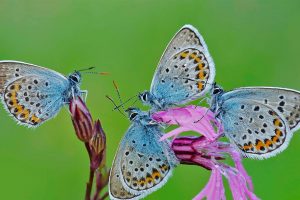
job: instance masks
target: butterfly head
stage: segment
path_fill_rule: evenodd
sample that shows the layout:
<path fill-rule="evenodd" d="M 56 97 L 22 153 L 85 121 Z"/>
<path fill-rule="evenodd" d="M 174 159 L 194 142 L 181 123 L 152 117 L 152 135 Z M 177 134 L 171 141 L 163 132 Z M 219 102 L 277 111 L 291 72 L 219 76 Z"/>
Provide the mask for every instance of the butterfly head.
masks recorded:
<path fill-rule="evenodd" d="M 221 102 L 219 101 L 220 97 L 224 92 L 223 88 L 215 83 L 214 83 L 212 88 L 211 91 L 210 108 L 211 111 L 215 112 L 219 111 L 218 110 L 221 106 Z"/>
<path fill-rule="evenodd" d="M 73 83 L 75 85 L 80 85 L 81 81 L 81 76 L 80 72 L 76 71 L 75 72 L 69 75 L 68 78 L 72 84 Z"/>
<path fill-rule="evenodd" d="M 136 122 L 140 123 L 144 125 L 148 125 L 152 124 L 153 125 L 152 123 L 153 121 L 148 112 L 141 111 L 140 109 L 136 108 L 128 108 L 128 109 L 124 111 L 127 112 L 129 120 L 132 122 Z"/>
<path fill-rule="evenodd" d="M 211 93 L 212 96 L 217 95 L 219 95 L 223 93 L 224 92 L 223 88 L 215 83 L 214 82 Z"/>
<path fill-rule="evenodd" d="M 151 105 L 151 103 L 153 99 L 153 97 L 149 91 L 145 91 L 143 92 L 138 95 L 140 100 L 141 100 L 143 104 L 147 105 Z"/>
<path fill-rule="evenodd" d="M 140 93 L 138 96 L 141 101 L 144 105 L 147 105 L 155 108 L 160 110 L 164 108 L 165 105 L 163 100 L 158 100 L 153 94 L 148 91 L 143 91 L 145 92 Z"/>

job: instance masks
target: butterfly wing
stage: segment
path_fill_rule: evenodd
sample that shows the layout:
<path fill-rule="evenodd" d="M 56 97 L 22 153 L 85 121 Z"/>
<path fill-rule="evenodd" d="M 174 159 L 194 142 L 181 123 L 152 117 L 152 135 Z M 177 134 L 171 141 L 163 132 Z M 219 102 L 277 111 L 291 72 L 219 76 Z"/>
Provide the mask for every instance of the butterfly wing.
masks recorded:
<path fill-rule="evenodd" d="M 53 78 L 58 79 L 65 79 L 66 81 L 66 77 L 65 77 L 59 73 L 49 69 L 38 66 L 31 64 L 26 63 L 17 61 L 0 61 L 0 94 L 2 94 L 5 87 L 8 83 L 22 77 L 30 75 L 34 75 L 45 76 L 49 78 L 49 79 Z"/>
<path fill-rule="evenodd" d="M 65 103 L 66 101 L 65 96 L 65 92 L 68 87 L 68 83 L 67 79 L 56 78 L 56 79 L 50 78 L 46 76 L 31 75 L 27 75 L 19 78 L 13 81 L 9 82 L 5 87 L 3 91 L 3 97 L 2 101 L 5 108 L 8 112 L 19 123 L 26 126 L 31 127 L 36 127 L 38 126 L 47 120 L 54 117 Z"/>
<path fill-rule="evenodd" d="M 297 131 L 300 127 L 300 92 L 298 91 L 284 88 L 272 87 L 247 87 L 243 88 L 239 88 L 229 92 L 223 95 L 224 100 L 232 98 L 242 98 L 254 100 L 262 104 L 264 104 L 270 107 L 277 112 L 280 113 L 287 122 L 289 127 L 293 132 Z"/>
<path fill-rule="evenodd" d="M 109 183 L 109 191 L 110 199 L 115 200 L 124 200 L 124 199 L 128 200 L 132 200 L 139 199 L 140 194 L 133 194 L 127 191 L 123 186 L 121 180 L 121 176 L 119 165 L 120 167 L 120 157 L 118 157 L 116 156 L 114 161 L 110 172 Z M 118 152 L 122 151 L 124 150 L 119 147 Z"/>
<path fill-rule="evenodd" d="M 171 174 L 172 170 L 178 162 L 168 143 L 158 141 L 162 134 L 160 129 L 155 125 L 144 126 L 138 123 L 134 123 L 129 129 L 121 143 L 115 158 L 115 163 L 117 163 L 110 176 L 110 194 L 117 198 L 117 195 L 114 196 L 114 192 L 121 184 L 112 184 L 117 182 L 115 178 L 117 177 L 121 182 L 125 190 L 132 196 L 136 196 L 133 198 L 139 199 L 160 188 L 166 183 Z"/>
<path fill-rule="evenodd" d="M 202 96 L 211 88 L 215 75 L 215 66 L 204 40 L 198 31 L 190 25 L 184 25 L 176 34 L 167 47 L 159 63 L 152 81 L 150 92 L 157 98 L 162 99 L 168 104 L 183 104 L 196 99 Z"/>
<path fill-rule="evenodd" d="M 299 121 L 294 120 L 298 118 L 291 119 L 291 116 L 297 115 L 299 105 L 300 93 L 292 90 L 280 88 L 240 88 L 227 93 L 221 96 L 221 101 L 223 102 L 219 115 L 224 127 L 225 133 L 230 139 L 247 157 L 258 158 L 268 158 L 274 156 L 284 150 L 288 145 L 293 135 L 293 132 L 297 130 Z M 295 112 L 297 114 L 291 114 L 291 112 Z"/>

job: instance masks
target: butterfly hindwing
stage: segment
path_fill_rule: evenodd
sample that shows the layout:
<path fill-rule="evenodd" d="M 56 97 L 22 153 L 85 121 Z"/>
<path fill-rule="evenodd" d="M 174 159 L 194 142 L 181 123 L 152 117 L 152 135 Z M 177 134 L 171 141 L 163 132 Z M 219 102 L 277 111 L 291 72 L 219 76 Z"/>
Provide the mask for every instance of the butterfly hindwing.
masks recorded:
<path fill-rule="evenodd" d="M 287 122 L 290 130 L 294 132 L 300 128 L 300 92 L 298 91 L 284 88 L 270 87 L 247 87 L 243 88 L 239 88 L 232 91 L 228 92 L 223 95 L 223 99 L 229 99 L 233 97 L 245 98 L 253 100 L 266 105 L 270 107 L 277 112 L 280 113 Z"/>
<path fill-rule="evenodd" d="M 282 100 L 285 99 L 286 110 L 292 109 L 295 105 L 291 103 L 291 99 L 297 96 L 297 91 L 290 91 L 287 93 L 283 93 L 282 89 L 270 88 L 241 88 L 224 94 L 221 98 L 222 102 L 223 102 L 221 112 L 218 114 L 223 124 L 225 135 L 229 137 L 232 142 L 248 157 L 259 158 L 266 158 L 274 156 L 284 150 L 288 146 L 289 142 L 293 135 L 293 133 L 296 129 L 290 126 L 290 123 L 287 119 L 287 115 L 278 108 L 279 103 L 283 108 Z"/>
<path fill-rule="evenodd" d="M 121 143 L 115 158 L 115 167 L 111 173 L 110 180 L 113 181 L 113 178 L 117 178 L 121 181 L 122 185 L 128 193 L 122 193 L 125 195 L 132 196 L 136 195 L 136 198 L 139 199 L 158 189 L 164 185 L 170 176 L 173 169 L 177 163 L 177 160 L 167 141 L 159 142 L 159 138 L 163 135 L 160 129 L 157 125 L 150 125 L 146 126 L 139 123 L 133 123 L 128 130 Z M 114 197 L 113 193 L 116 186 L 110 183 L 110 192 Z M 116 177 L 117 173 L 120 176 Z"/>
<path fill-rule="evenodd" d="M 119 167 L 120 165 L 120 157 L 115 157 L 110 173 L 109 184 L 109 191 L 110 199 L 115 200 L 133 200 L 138 199 L 139 196 L 141 195 L 137 194 L 133 194 L 128 191 L 124 188 L 122 183 L 121 180 L 122 177 L 121 172 Z M 123 151 L 123 149 L 120 149 L 119 147 L 118 152 Z"/>
<path fill-rule="evenodd" d="M 64 105 L 63 92 L 67 90 L 68 84 L 67 79 L 60 79 L 55 81 L 42 76 L 32 75 L 27 75 L 14 80 L 10 82 L 5 87 L 3 91 L 3 102 L 4 106 L 9 113 L 21 124 L 31 127 L 39 126 L 41 124 L 45 121 L 55 116 L 63 105 Z"/>
<path fill-rule="evenodd" d="M 183 104 L 196 99 L 202 96 L 211 88 L 215 75 L 215 65 L 209 53 L 206 45 L 200 33 L 193 27 L 189 25 L 186 25 L 174 36 L 164 53 L 159 63 L 152 81 L 150 92 L 159 99 L 163 99 L 168 104 Z"/>

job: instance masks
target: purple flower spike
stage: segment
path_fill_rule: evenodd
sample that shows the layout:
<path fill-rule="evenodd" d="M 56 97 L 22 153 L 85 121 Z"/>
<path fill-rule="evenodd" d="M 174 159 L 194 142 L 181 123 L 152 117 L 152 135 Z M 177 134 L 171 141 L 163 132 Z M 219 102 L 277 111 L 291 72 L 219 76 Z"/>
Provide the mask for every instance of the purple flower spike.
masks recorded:
<path fill-rule="evenodd" d="M 204 188 L 194 199 L 197 200 L 205 199 L 210 200 L 225 200 L 225 191 L 222 178 L 224 176 L 228 180 L 232 195 L 234 200 L 256 200 L 260 199 L 253 193 L 253 186 L 252 181 L 242 164 L 242 158 L 238 151 L 232 147 L 230 143 L 217 141 L 223 131 L 221 124 L 215 120 L 213 113 L 205 108 L 190 106 L 182 108 L 175 108 L 155 113 L 152 116 L 154 120 L 171 125 L 177 124 L 179 127 L 163 136 L 161 140 L 172 137 L 176 137 L 172 142 L 172 148 L 182 164 L 191 164 L 200 166 L 211 171 L 211 176 L 207 184 Z M 186 131 L 195 131 L 202 135 L 199 137 L 177 137 L 180 133 Z M 230 156 L 234 162 L 234 167 L 228 165 L 221 161 L 226 159 Z"/>

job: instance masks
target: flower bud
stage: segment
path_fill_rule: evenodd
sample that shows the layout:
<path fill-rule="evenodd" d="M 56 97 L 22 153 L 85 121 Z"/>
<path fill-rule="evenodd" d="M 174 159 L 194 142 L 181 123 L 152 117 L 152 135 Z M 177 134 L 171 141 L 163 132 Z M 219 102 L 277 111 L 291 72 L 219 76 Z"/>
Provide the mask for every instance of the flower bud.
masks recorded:
<path fill-rule="evenodd" d="M 71 113 L 71 116 L 74 128 L 78 139 L 84 142 L 89 142 L 93 135 L 93 123 L 91 115 L 85 104 L 80 97 L 78 97 L 71 100 L 69 109 Z"/>
<path fill-rule="evenodd" d="M 94 129 L 93 131 L 93 135 L 90 141 L 90 145 L 93 151 L 94 154 L 95 152 L 95 155 L 98 155 L 105 150 L 106 144 L 106 137 L 103 129 L 99 120 L 98 119 L 95 123 Z"/>

